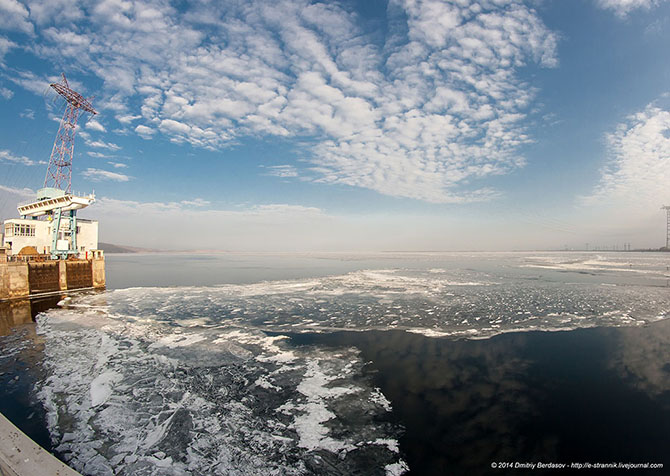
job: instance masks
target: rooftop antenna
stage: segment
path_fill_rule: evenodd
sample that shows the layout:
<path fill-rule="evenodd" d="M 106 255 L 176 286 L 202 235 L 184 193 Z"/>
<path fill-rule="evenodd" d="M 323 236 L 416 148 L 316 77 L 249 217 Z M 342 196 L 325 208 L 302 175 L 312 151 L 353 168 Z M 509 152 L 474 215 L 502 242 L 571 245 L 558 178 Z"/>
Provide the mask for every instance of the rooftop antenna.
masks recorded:
<path fill-rule="evenodd" d="M 670 249 L 670 206 L 665 206 L 665 205 L 660 208 L 666 210 L 667 215 L 666 228 L 666 243 L 665 247 L 666 249 Z"/>
<path fill-rule="evenodd" d="M 53 83 L 49 85 L 68 102 L 54 143 L 44 183 L 44 188 L 51 188 L 63 190 L 67 193 L 71 193 L 72 162 L 74 150 L 74 141 L 77 122 L 81 111 L 87 112 L 93 115 L 97 113 L 90 102 L 92 98 L 86 99 L 80 94 L 70 88 L 64 73 L 62 73 L 62 79 L 60 83 Z"/>

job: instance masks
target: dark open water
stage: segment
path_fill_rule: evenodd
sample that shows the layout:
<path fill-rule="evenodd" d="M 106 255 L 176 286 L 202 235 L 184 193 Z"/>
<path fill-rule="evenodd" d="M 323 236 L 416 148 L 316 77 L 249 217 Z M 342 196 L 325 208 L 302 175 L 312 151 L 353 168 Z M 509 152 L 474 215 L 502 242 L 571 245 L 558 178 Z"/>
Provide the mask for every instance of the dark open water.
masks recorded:
<path fill-rule="evenodd" d="M 664 475 L 670 466 L 670 296 L 668 254 L 636 253 L 456 253 L 450 254 L 312 255 L 112 255 L 107 257 L 108 291 L 37 303 L 1 307 L 0 410 L 39 442 L 85 474 L 402 474 L 501 474 L 574 472 L 571 463 L 664 464 L 647 472 Z M 566 463 L 564 470 L 505 468 L 519 464 Z M 605 469 L 600 474 L 629 470 Z"/>

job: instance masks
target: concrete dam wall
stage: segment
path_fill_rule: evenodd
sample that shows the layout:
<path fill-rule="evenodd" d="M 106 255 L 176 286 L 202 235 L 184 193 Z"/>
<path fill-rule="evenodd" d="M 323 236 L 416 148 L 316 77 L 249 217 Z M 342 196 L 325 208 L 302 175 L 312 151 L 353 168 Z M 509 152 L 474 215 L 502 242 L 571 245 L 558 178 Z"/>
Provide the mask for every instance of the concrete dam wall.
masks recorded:
<path fill-rule="evenodd" d="M 91 253 L 91 257 L 87 259 L 63 260 L 48 260 L 8 261 L 3 249 L 0 249 L 0 300 L 20 298 L 54 292 L 86 288 L 105 288 L 105 262 L 103 253 L 98 251 Z"/>

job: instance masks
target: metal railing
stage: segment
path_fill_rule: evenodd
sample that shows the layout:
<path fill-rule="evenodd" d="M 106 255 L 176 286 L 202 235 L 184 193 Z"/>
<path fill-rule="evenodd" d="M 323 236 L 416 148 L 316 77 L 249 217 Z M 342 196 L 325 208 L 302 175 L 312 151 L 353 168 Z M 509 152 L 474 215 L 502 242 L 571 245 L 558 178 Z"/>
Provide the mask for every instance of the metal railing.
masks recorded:
<path fill-rule="evenodd" d="M 96 198 L 94 192 L 88 194 L 77 191 L 72 191 L 59 197 L 55 197 L 53 198 L 70 197 Z M 18 208 L 35 203 L 39 202 L 35 199 L 20 203 L 16 206 Z M 41 201 L 52 200 L 50 199 L 45 199 Z"/>
<path fill-rule="evenodd" d="M 7 255 L 7 262 L 29 262 L 40 261 L 38 262 L 47 261 L 52 261 L 51 255 L 47 254 L 41 254 L 37 255 Z"/>
<path fill-rule="evenodd" d="M 6 262 L 35 262 L 56 261 L 60 258 L 54 258 L 49 254 L 25 255 L 15 255 L 6 255 Z M 87 260 L 104 258 L 104 254 L 103 250 L 90 250 L 81 252 L 69 259 Z"/>

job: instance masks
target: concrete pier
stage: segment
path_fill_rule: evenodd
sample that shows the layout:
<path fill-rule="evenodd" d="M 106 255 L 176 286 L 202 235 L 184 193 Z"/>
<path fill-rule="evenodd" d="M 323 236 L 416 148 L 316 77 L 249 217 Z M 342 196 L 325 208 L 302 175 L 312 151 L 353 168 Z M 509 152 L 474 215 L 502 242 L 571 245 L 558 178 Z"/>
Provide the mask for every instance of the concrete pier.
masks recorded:
<path fill-rule="evenodd" d="M 0 413 L 0 476 L 81 476 L 80 474 L 63 463 L 34 442 Z"/>
<path fill-rule="evenodd" d="M 99 250 L 91 251 L 86 254 L 84 259 L 66 260 L 43 260 L 9 261 L 4 248 L 0 248 L 0 300 L 23 298 L 52 292 L 90 288 L 105 288 L 105 261 L 103 252 Z"/>

